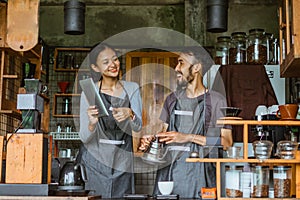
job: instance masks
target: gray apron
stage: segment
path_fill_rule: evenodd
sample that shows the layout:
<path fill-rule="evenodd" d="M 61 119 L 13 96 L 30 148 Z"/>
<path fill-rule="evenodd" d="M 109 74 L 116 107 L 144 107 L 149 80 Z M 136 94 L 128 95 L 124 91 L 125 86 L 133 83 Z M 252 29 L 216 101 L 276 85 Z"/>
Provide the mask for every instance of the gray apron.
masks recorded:
<path fill-rule="evenodd" d="M 179 194 L 181 198 L 195 198 L 200 197 L 198 193 L 202 187 L 215 187 L 215 165 L 212 163 L 187 163 L 185 159 L 189 157 L 191 151 L 197 151 L 202 158 L 206 156 L 203 146 L 192 143 L 186 143 L 184 144 L 172 144 L 168 145 L 177 146 L 179 145 L 189 147 L 190 151 L 186 151 L 174 150 L 169 153 L 171 156 L 172 161 L 171 165 L 161 169 L 157 173 L 157 177 L 154 194 L 159 194 L 157 183 L 158 181 L 173 180 L 174 184 L 173 194 Z M 177 131 L 183 133 L 189 133 L 205 135 L 206 131 L 205 124 L 205 110 L 206 94 L 205 94 L 197 98 L 193 98 L 179 97 L 171 113 L 170 120 L 169 131 Z"/>
<path fill-rule="evenodd" d="M 95 194 L 101 195 L 104 198 L 121 198 L 125 194 L 134 194 L 134 180 L 133 157 L 133 150 L 131 128 L 129 119 L 119 123 L 113 118 L 111 108 L 114 107 L 130 107 L 129 97 L 124 87 L 123 88 L 126 93 L 126 97 L 123 99 L 107 95 L 100 92 L 103 101 L 109 113 L 109 117 L 103 117 L 99 118 L 99 122 L 96 130 L 98 135 L 99 152 L 96 158 L 87 151 L 85 147 L 81 147 L 81 161 L 86 167 L 88 181 L 86 184 L 85 189 L 90 190 L 95 190 Z"/>

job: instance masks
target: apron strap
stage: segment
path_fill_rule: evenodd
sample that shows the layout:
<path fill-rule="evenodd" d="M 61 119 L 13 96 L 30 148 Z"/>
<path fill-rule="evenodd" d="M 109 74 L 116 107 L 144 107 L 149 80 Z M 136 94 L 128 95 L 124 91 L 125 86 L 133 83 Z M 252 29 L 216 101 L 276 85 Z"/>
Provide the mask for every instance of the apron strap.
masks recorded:
<path fill-rule="evenodd" d="M 107 144 L 118 145 L 125 144 L 125 140 L 113 140 L 103 139 L 99 139 L 99 143 Z"/>

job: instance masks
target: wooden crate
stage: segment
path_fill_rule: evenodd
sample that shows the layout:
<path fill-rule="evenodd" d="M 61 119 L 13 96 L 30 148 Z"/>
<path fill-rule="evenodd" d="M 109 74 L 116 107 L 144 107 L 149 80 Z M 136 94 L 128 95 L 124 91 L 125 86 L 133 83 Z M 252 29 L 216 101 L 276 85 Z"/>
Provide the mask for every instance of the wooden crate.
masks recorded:
<path fill-rule="evenodd" d="M 25 133 L 23 134 L 13 134 L 11 137 L 11 134 L 7 134 L 7 138 L 10 138 L 7 143 L 6 166 L 6 170 L 5 183 L 42 183 L 43 179 L 43 173 L 45 169 L 43 169 L 43 159 L 47 159 L 43 156 L 44 152 L 43 149 L 48 147 L 43 147 L 45 143 L 44 142 L 44 134 L 37 134 Z"/>

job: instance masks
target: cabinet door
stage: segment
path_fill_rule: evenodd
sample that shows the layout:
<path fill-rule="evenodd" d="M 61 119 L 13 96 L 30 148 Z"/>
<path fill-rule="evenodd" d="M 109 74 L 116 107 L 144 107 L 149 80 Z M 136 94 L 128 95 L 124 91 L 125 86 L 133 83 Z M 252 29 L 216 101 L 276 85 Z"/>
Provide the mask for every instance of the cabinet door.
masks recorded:
<path fill-rule="evenodd" d="M 175 73 L 174 69 L 177 63 L 177 54 L 168 52 L 131 52 L 126 54 L 126 72 L 125 76 L 127 81 L 132 81 L 136 82 L 140 85 L 140 89 L 142 98 L 143 106 L 143 125 L 142 134 L 154 134 L 162 130 L 162 123 L 159 119 L 160 113 L 165 99 L 167 95 L 171 92 L 175 90 L 176 86 L 176 82 Z"/>
<path fill-rule="evenodd" d="M 299 36 L 300 28 L 300 22 L 299 18 L 300 16 L 299 12 L 300 6 L 300 0 L 280 0 L 279 3 L 279 23 L 280 31 L 279 29 L 280 47 L 280 51 L 281 77 L 300 77 L 299 63 L 300 65 L 300 40 Z"/>

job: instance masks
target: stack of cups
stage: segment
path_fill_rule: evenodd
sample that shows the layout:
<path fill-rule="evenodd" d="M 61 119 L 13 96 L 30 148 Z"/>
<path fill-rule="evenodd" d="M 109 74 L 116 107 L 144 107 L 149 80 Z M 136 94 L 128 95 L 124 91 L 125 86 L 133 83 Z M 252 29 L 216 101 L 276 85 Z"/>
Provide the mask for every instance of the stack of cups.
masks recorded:
<path fill-rule="evenodd" d="M 241 187 L 243 194 L 243 198 L 249 198 L 251 193 L 251 189 L 253 182 L 253 173 L 251 172 L 242 172 L 241 175 Z"/>

